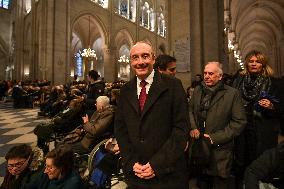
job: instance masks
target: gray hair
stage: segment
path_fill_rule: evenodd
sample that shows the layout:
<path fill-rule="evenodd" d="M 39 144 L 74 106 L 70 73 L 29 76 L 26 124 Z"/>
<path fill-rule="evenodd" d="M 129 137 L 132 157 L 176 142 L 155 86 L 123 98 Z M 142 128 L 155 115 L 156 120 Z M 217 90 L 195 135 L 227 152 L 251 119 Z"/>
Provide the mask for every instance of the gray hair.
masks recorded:
<path fill-rule="evenodd" d="M 205 66 L 209 65 L 207 64 L 212 64 L 216 65 L 218 72 L 221 76 L 223 75 L 222 64 L 220 62 L 214 61 L 210 61 L 212 62 L 208 62 Z"/>
<path fill-rule="evenodd" d="M 100 104 L 104 107 L 111 105 L 108 103 L 110 103 L 110 99 L 106 96 L 99 96 L 96 100 L 97 103 L 102 103 Z"/>

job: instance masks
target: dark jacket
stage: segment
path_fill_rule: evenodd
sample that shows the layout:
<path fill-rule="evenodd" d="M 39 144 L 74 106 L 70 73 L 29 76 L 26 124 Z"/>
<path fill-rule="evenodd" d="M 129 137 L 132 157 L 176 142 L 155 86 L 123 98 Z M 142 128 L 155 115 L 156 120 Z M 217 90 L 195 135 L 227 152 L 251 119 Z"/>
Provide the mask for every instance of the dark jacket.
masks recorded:
<path fill-rule="evenodd" d="M 272 102 L 274 109 L 265 109 L 260 107 L 257 102 L 251 101 L 246 101 L 244 96 L 242 93 L 242 98 L 246 105 L 245 107 L 248 120 L 245 130 L 248 129 L 254 129 L 256 143 L 251 148 L 256 149 L 254 156 L 255 158 L 262 154 L 265 150 L 270 149 L 277 146 L 278 142 L 278 135 L 280 124 L 280 115 L 283 114 L 284 106 L 284 100 L 283 81 L 282 81 L 273 77 L 269 78 L 270 82 L 269 90 L 265 91 L 270 98 L 274 98 L 276 101 Z M 245 76 L 238 76 L 235 80 L 233 84 L 234 87 L 240 90 Z M 244 142 L 237 142 L 240 143 L 246 143 Z M 264 97 L 260 97 L 258 100 Z M 243 140 L 242 138 L 237 140 Z M 247 156 L 244 153 L 243 156 Z"/>
<path fill-rule="evenodd" d="M 227 177 L 230 175 L 230 171 L 233 158 L 233 138 L 240 134 L 246 123 L 246 119 L 245 112 L 240 96 L 237 90 L 231 87 L 224 85 L 216 94 L 211 101 L 209 109 L 207 112 L 206 119 L 205 123 L 199 123 L 198 114 L 200 110 L 200 104 L 201 100 L 202 92 L 201 86 L 197 86 L 194 91 L 193 95 L 190 101 L 189 113 L 190 121 L 192 129 L 198 129 L 198 125 L 205 125 L 205 133 L 209 135 L 213 141 L 212 150 L 212 154 L 209 166 L 206 171 L 209 175 L 216 176 Z"/>
<path fill-rule="evenodd" d="M 252 163 L 246 170 L 244 180 L 245 185 L 245 189 L 259 189 L 259 181 L 270 183 L 271 183 L 280 189 L 284 189 L 284 142 L 280 144 L 275 148 L 265 151 L 259 158 L 252 162 Z"/>
<path fill-rule="evenodd" d="M 122 87 L 121 90 L 120 100 L 115 118 L 115 133 L 120 149 L 124 165 L 124 172 L 130 184 L 135 188 L 182 188 L 183 179 L 187 177 L 186 164 L 184 152 L 186 144 L 189 127 L 187 104 L 186 96 L 181 84 L 180 80 L 155 72 L 153 82 L 149 90 L 143 111 L 140 113 L 137 94 L 137 84 L 136 77 Z M 134 175 L 133 166 L 136 162 L 143 164 L 149 162 L 156 176 L 149 180 L 141 179 Z"/>
<path fill-rule="evenodd" d="M 93 83 L 89 84 L 86 94 L 87 95 L 86 102 L 86 109 L 91 109 L 96 110 L 96 106 L 95 105 L 97 97 L 104 95 L 105 85 L 106 84 L 102 81 L 98 80 Z"/>
<path fill-rule="evenodd" d="M 5 175 L 3 183 L 1 185 L 0 189 L 17 189 L 24 188 L 36 178 L 39 173 L 43 168 L 43 151 L 38 148 L 34 148 L 33 151 L 33 155 L 26 169 L 20 174 L 18 178 L 17 178 L 9 173 L 7 169 L 7 171 L 6 175 Z"/>
<path fill-rule="evenodd" d="M 47 175 L 48 174 L 43 173 L 43 172 L 39 174 L 35 181 L 33 182 L 27 187 L 24 189 L 79 189 L 84 188 L 83 184 L 80 177 L 76 172 L 75 170 L 74 170 L 69 173 L 64 178 L 57 180 L 50 180 Z"/>
<path fill-rule="evenodd" d="M 112 132 L 113 128 L 114 108 L 113 106 L 109 106 L 104 109 L 95 111 L 91 118 L 90 117 L 90 121 L 84 124 L 83 127 L 86 132 L 86 133 L 82 140 L 81 141 L 82 146 L 87 149 L 88 149 L 94 144 L 97 142 L 99 142 L 98 139 L 105 133 L 109 131 L 110 132 Z"/>

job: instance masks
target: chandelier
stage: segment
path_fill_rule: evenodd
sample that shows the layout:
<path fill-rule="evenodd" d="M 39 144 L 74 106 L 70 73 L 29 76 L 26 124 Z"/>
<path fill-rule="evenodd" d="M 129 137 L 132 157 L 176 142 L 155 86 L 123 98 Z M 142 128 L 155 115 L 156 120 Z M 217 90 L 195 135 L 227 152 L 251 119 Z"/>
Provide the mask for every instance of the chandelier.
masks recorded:
<path fill-rule="evenodd" d="M 90 15 L 89 18 L 89 31 L 88 35 L 89 47 L 84 49 L 83 50 L 81 54 L 82 57 L 89 58 L 93 58 L 97 59 L 97 57 L 95 51 L 96 50 L 91 49 L 90 46 Z"/>
<path fill-rule="evenodd" d="M 126 55 L 122 55 L 122 57 L 121 55 L 118 61 L 120 63 L 127 63 L 128 64 L 129 63 L 129 59 Z"/>
<path fill-rule="evenodd" d="M 81 53 L 82 57 L 90 58 L 88 57 L 93 58 L 97 59 L 97 57 L 95 51 L 96 50 L 94 50 L 89 47 L 87 49 L 83 49 L 83 52 Z"/>

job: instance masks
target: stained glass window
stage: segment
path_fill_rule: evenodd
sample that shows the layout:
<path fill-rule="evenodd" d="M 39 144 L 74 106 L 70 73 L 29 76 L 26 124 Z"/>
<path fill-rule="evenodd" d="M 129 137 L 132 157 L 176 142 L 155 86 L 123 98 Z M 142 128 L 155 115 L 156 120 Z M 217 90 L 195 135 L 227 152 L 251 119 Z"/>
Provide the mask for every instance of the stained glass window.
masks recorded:
<path fill-rule="evenodd" d="M 76 54 L 76 63 L 75 74 L 79 76 L 80 77 L 82 77 L 83 73 L 83 65 L 82 58 L 80 52 L 79 52 L 77 53 Z"/>
<path fill-rule="evenodd" d="M 9 2 L 10 4 L 9 0 L 0 0 L 0 7 L 3 8 L 8 9 L 9 7 Z"/>

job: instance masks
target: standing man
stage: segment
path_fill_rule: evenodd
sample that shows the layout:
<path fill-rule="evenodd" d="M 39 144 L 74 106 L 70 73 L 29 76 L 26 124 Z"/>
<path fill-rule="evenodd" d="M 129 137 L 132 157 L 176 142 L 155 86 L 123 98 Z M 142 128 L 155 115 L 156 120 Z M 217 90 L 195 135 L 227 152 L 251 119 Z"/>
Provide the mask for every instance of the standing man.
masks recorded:
<path fill-rule="evenodd" d="M 189 126 L 186 96 L 180 80 L 160 73 L 158 71 L 154 71 L 153 66 L 155 62 L 155 56 L 151 45 L 142 41 L 137 43 L 130 49 L 131 66 L 137 76 L 121 88 L 120 100 L 116 114 L 115 121 L 115 133 L 120 149 L 123 161 L 125 175 L 127 179 L 127 183 L 131 189 L 150 189 L 154 188 L 163 189 L 181 189 L 188 188 L 187 179 L 186 161 L 184 151 L 186 144 Z"/>
<path fill-rule="evenodd" d="M 195 88 L 190 104 L 189 112 L 192 129 L 190 133 L 190 136 L 196 139 L 201 138 L 209 139 L 211 152 L 208 166 L 201 171 L 203 175 L 199 175 L 197 179 L 197 183 L 201 189 L 212 189 L 210 188 L 226 189 L 230 189 L 228 178 L 230 174 L 233 155 L 233 141 L 236 136 L 240 134 L 246 123 L 246 118 L 244 108 L 241 101 L 241 98 L 237 90 L 223 84 L 221 80 L 223 74 L 220 63 L 216 62 L 210 62 L 205 66 L 204 73 L 204 80 L 200 85 Z"/>
<path fill-rule="evenodd" d="M 170 75 L 175 76 L 176 72 L 176 59 L 173 57 L 169 55 L 160 55 L 156 58 L 154 68 L 158 70 L 161 74 L 162 73 Z"/>

